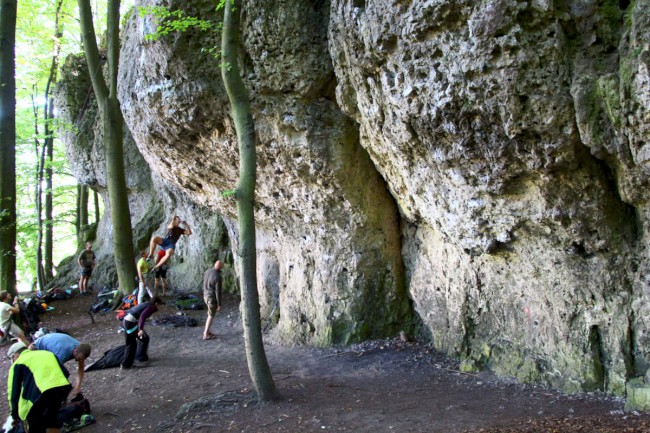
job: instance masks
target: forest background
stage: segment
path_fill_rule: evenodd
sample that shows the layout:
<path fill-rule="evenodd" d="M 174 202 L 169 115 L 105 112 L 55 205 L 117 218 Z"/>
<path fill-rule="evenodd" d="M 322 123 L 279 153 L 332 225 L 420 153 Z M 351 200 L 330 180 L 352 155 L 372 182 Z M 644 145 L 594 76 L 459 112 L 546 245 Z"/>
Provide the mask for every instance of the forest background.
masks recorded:
<path fill-rule="evenodd" d="M 16 247 L 17 287 L 19 292 L 42 289 L 56 272 L 56 265 L 64 258 L 76 253 L 94 230 L 104 207 L 99 196 L 86 185 L 80 185 L 70 172 L 64 146 L 56 135 L 59 128 L 75 128 L 75 125 L 60 124 L 52 98 L 58 75 L 58 69 L 68 55 L 83 52 L 77 0 L 22 0 L 18 2 L 16 32 L 16 154 L 17 232 Z M 104 35 L 106 27 L 106 0 L 92 1 L 94 19 L 98 35 Z M 122 1 L 122 17 L 133 5 L 133 1 Z M 48 229 L 52 233 L 48 240 Z"/>

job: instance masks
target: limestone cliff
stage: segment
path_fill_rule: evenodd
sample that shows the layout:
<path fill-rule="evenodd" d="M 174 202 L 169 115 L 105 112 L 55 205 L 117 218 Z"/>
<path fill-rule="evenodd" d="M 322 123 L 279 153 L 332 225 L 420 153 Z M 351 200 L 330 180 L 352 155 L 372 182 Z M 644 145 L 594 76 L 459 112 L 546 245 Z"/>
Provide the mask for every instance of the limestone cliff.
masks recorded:
<path fill-rule="evenodd" d="M 328 53 L 327 36 L 328 4 L 321 2 L 296 5 L 282 2 L 266 2 L 261 6 L 269 15 L 247 16 L 246 25 L 247 76 L 255 109 L 258 138 L 257 236 L 263 316 L 279 301 L 279 319 L 276 335 L 283 339 L 323 345 L 394 333 L 410 323 L 410 304 L 406 293 L 398 209 L 384 182 L 360 143 L 357 125 L 341 111 L 334 99 L 334 73 Z M 194 31 L 168 37 L 158 42 L 146 43 L 143 37 L 152 30 L 151 18 L 144 16 L 130 22 L 122 52 L 120 95 L 125 118 L 146 161 L 163 179 L 183 190 L 197 203 L 223 215 L 236 246 L 235 201 L 221 194 L 236 187 L 238 168 L 237 146 L 226 95 L 222 86 L 218 62 L 204 48 L 218 43 L 216 33 Z M 210 2 L 194 2 L 195 8 L 186 10 L 189 14 L 216 19 Z M 188 6 L 185 2 L 176 2 L 171 8 Z"/>
<path fill-rule="evenodd" d="M 226 228 L 219 216 L 193 203 L 184 192 L 167 183 L 150 170 L 138 150 L 129 131 L 125 127 L 124 148 L 127 184 L 135 251 L 147 248 L 152 234 L 164 235 L 166 225 L 174 214 L 182 215 L 192 227 L 194 234 L 179 242 L 168 273 L 169 288 L 184 291 L 195 291 L 201 288 L 203 272 L 219 257 L 231 263 Z M 99 193 L 106 207 L 100 221 L 93 247 L 97 257 L 97 265 L 90 282 L 99 288 L 105 285 L 111 286 L 117 283 L 117 279 L 113 255 L 112 229 L 107 189 L 101 121 L 92 89 L 84 55 L 69 56 L 62 70 L 62 75 L 56 89 L 56 104 L 59 117 L 64 121 L 59 133 L 66 146 L 67 158 L 73 173 L 80 183 L 88 185 Z M 57 278 L 49 285 L 58 287 L 76 283 L 79 277 L 75 256 L 59 265 L 57 269 Z M 226 266 L 229 288 L 233 288 L 234 279 L 228 273 L 230 267 Z M 125 288 L 129 292 L 138 286 L 135 281 L 133 287 Z M 153 285 L 153 277 L 149 276 L 148 284 Z"/>
<path fill-rule="evenodd" d="M 650 150 L 650 30 L 647 13 L 650 1 L 455 0 L 415 1 L 313 0 L 301 2 L 261 0 L 244 6 L 241 65 L 254 106 L 258 140 L 257 226 L 260 291 L 265 315 L 277 300 L 280 314 L 273 334 L 284 341 L 328 344 L 410 330 L 418 316 L 438 349 L 506 374 L 572 391 L 602 389 L 621 394 L 628 378 L 645 373 L 650 362 L 648 308 L 648 189 Z M 235 203 L 221 193 L 236 186 L 238 159 L 234 131 L 216 60 L 207 49 L 219 44 L 219 34 L 194 30 L 145 43 L 155 26 L 151 17 L 133 14 L 125 30 L 121 56 L 120 101 L 135 143 L 156 178 L 185 203 L 222 215 L 236 249 Z M 210 1 L 175 1 L 157 2 L 202 18 L 217 21 Z"/>
<path fill-rule="evenodd" d="M 359 122 L 361 141 L 385 179 L 403 217 L 403 250 L 411 296 L 437 347 L 484 364 L 525 381 L 541 381 L 569 390 L 605 389 L 620 393 L 627 377 L 647 370 L 646 328 L 647 208 L 648 71 L 644 59 L 648 54 L 647 1 L 481 1 L 392 2 L 332 1 L 330 29 L 330 51 L 338 78 L 337 99 L 345 112 Z"/>

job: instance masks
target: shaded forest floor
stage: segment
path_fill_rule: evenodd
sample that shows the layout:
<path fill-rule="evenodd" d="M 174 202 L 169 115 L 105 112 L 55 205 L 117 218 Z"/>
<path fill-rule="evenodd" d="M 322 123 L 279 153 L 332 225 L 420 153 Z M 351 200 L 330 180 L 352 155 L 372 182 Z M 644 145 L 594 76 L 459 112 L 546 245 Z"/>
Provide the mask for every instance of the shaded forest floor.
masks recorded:
<path fill-rule="evenodd" d="M 459 373 L 457 362 L 432 351 L 426 344 L 405 342 L 398 339 L 367 342 L 349 347 L 332 349 L 281 346 L 267 342 L 266 351 L 276 384 L 283 398 L 277 402 L 256 405 L 250 398 L 252 389 L 247 367 L 237 298 L 227 298 L 212 327 L 218 338 L 208 341 L 201 339 L 206 310 L 187 313 L 198 320 L 198 326 L 173 328 L 148 325 L 147 330 L 151 337 L 149 365 L 128 370 L 107 369 L 87 373 L 82 389 L 89 401 L 97 423 L 84 428 L 84 432 L 385 432 L 599 432 L 650 432 L 650 418 L 647 414 L 623 413 L 623 400 L 596 394 L 568 396 L 542 387 L 522 385 L 486 372 L 475 375 Z M 78 297 L 54 303 L 55 310 L 43 316 L 43 324 L 51 330 L 58 328 L 93 346 L 91 361 L 98 359 L 104 351 L 123 344 L 123 335 L 118 333 L 119 325 L 114 313 L 97 315 L 93 324 L 86 312 L 95 297 Z M 176 314 L 175 306 L 167 304 L 153 318 Z M 1 380 L 5 383 L 9 362 L 4 356 Z M 0 402 L 1 409 L 7 414 L 7 398 Z M 67 365 L 74 376 L 75 365 Z"/>

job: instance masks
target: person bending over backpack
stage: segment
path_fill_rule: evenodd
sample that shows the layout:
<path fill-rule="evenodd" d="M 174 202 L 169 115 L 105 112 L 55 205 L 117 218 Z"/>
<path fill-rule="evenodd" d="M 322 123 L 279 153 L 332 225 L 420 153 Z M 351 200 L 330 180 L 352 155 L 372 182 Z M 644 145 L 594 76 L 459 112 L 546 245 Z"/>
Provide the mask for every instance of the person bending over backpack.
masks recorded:
<path fill-rule="evenodd" d="M 144 328 L 146 320 L 153 314 L 158 311 L 158 308 L 165 303 L 160 297 L 156 295 L 150 301 L 139 304 L 127 311 L 123 319 L 123 325 L 124 329 L 126 350 L 125 351 L 124 358 L 121 364 L 121 369 L 128 369 L 132 367 L 135 359 L 137 347 L 137 342 L 138 338 L 146 338 L 146 334 Z"/>
<path fill-rule="evenodd" d="M 49 333 L 38 338 L 34 344 L 35 350 L 45 350 L 53 353 L 59 362 L 66 377 L 69 377 L 69 373 L 64 364 L 73 359 L 77 362 L 77 373 L 76 382 L 71 394 L 76 395 L 81 392 L 81 386 L 84 376 L 84 372 L 85 360 L 90 356 L 91 350 L 90 345 L 80 342 L 68 335 L 63 333 Z"/>

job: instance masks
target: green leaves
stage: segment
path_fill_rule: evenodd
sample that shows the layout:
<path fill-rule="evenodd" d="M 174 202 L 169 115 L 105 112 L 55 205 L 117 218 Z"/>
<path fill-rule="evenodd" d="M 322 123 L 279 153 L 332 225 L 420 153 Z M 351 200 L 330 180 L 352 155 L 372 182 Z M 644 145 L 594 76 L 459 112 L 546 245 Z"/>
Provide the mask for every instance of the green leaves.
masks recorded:
<path fill-rule="evenodd" d="M 219 11 L 224 9 L 225 5 L 225 4 L 227 0 L 218 0 L 216 6 L 216 11 L 219 12 Z M 235 5 L 234 4 L 234 0 L 231 0 L 231 4 Z"/>
<path fill-rule="evenodd" d="M 138 7 L 139 16 L 148 16 L 155 19 L 157 27 L 154 33 L 145 34 L 145 41 L 150 42 L 157 40 L 172 33 L 181 33 L 192 29 L 196 29 L 200 31 L 210 31 L 216 34 L 222 32 L 223 23 L 219 22 L 215 24 L 213 22 L 188 15 L 183 10 L 171 10 L 167 7 L 163 6 Z M 219 48 L 215 47 L 203 47 L 200 52 L 209 54 L 216 60 L 221 59 L 221 52 Z M 227 0 L 215 0 L 216 11 L 223 9 Z M 228 70 L 231 68 L 226 66 Z"/>
<path fill-rule="evenodd" d="M 200 19 L 187 15 L 184 11 L 178 10 L 170 10 L 166 7 L 162 6 L 149 6 L 147 7 L 139 7 L 138 11 L 141 16 L 148 16 L 153 17 L 156 21 L 157 27 L 155 32 L 145 35 L 145 40 L 149 42 L 154 41 L 173 32 L 183 32 L 192 29 L 197 29 L 201 31 L 206 31 L 213 28 L 213 24 L 209 21 Z"/>
<path fill-rule="evenodd" d="M 232 197 L 236 196 L 237 192 L 237 190 L 226 190 L 221 193 L 221 196 L 225 198 Z"/>

